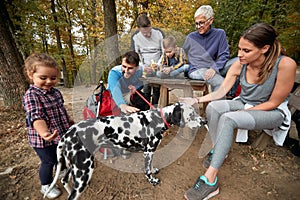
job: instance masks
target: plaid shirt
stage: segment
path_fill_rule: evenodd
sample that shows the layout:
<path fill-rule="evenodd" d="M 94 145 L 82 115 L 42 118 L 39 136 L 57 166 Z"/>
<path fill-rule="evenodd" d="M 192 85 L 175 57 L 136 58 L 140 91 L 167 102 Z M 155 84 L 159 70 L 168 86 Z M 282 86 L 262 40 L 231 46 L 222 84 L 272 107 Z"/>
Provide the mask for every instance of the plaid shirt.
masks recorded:
<path fill-rule="evenodd" d="M 62 95 L 58 89 L 52 88 L 49 92 L 36 87 L 34 85 L 30 85 L 29 89 L 28 89 L 23 97 L 23 105 L 26 112 L 26 124 L 28 133 L 28 137 L 30 146 L 38 148 L 42 148 L 53 145 L 53 144 L 57 144 L 61 136 L 66 132 L 70 125 L 69 120 L 69 116 L 68 118 L 67 112 L 64 106 L 64 101 Z M 59 136 L 52 141 L 48 142 L 42 139 L 33 127 L 33 122 L 36 120 L 45 120 L 49 130 L 52 134 L 56 130 L 58 130 Z"/>

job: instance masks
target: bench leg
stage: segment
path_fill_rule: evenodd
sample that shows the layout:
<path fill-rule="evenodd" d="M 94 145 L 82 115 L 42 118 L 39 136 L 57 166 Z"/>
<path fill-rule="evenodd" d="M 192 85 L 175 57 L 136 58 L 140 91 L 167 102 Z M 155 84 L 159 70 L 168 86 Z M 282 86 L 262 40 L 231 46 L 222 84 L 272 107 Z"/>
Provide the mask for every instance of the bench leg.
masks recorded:
<path fill-rule="evenodd" d="M 162 107 L 164 107 L 168 105 L 168 88 L 163 85 L 161 85 L 160 90 L 160 94 L 159 105 Z"/>

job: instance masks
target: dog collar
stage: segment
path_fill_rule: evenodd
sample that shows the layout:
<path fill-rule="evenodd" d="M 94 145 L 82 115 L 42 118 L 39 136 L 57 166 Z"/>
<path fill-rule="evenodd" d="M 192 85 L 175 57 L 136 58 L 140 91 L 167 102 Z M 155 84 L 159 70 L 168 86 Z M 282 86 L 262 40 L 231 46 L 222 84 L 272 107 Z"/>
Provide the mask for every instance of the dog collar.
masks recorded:
<path fill-rule="evenodd" d="M 167 127 L 168 128 L 170 128 L 170 125 L 167 121 L 163 114 L 162 109 L 161 107 L 160 109 L 160 113 L 163 121 Z"/>

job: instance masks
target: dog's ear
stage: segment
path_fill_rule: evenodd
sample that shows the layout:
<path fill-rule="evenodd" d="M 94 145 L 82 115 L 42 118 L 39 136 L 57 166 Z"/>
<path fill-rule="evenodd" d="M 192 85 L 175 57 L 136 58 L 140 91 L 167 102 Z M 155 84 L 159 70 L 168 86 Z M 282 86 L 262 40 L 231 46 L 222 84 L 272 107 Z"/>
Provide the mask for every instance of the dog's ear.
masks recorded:
<path fill-rule="evenodd" d="M 180 126 L 181 119 L 182 115 L 182 110 L 180 104 L 181 103 L 176 103 L 174 108 L 173 111 L 171 118 L 172 125 L 173 124 L 179 126 Z"/>

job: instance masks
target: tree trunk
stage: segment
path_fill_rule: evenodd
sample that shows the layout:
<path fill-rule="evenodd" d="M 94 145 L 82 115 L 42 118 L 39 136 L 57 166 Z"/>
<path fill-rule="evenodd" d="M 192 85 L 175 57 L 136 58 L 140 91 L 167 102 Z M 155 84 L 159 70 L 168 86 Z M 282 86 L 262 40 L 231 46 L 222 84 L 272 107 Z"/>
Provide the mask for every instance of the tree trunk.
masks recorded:
<path fill-rule="evenodd" d="M 57 46 L 60 57 L 61 55 L 61 59 L 63 75 L 64 86 L 69 88 L 70 86 L 71 88 L 71 83 L 70 83 L 66 66 L 66 63 L 63 55 L 63 51 L 61 42 L 60 33 L 59 29 L 57 25 L 58 23 L 58 19 L 56 13 L 55 7 L 55 3 L 54 0 L 51 0 L 51 9 L 54 21 L 55 27 L 55 31 L 57 43 Z"/>
<path fill-rule="evenodd" d="M 79 73 L 77 78 L 77 75 L 78 69 L 76 64 L 75 57 L 73 42 L 72 29 L 73 24 L 72 23 L 71 15 L 70 10 L 69 11 L 67 4 L 64 9 L 66 13 L 66 23 L 69 25 L 65 28 L 67 29 L 68 40 L 67 42 L 69 47 L 70 57 L 71 55 L 71 60 L 73 80 L 74 82 L 77 79 L 80 83 L 82 82 L 80 76 L 80 74 Z"/>
<path fill-rule="evenodd" d="M 104 19 L 105 40 L 105 44 L 107 60 L 109 67 L 109 69 L 116 65 L 120 64 L 121 63 L 120 54 L 118 46 L 117 24 L 116 10 L 116 6 L 115 1 L 109 0 L 103 0 L 104 15 Z"/>
<path fill-rule="evenodd" d="M 100 77 L 96 77 L 96 71 L 97 64 L 96 59 L 97 61 L 98 51 L 97 45 L 98 43 L 98 38 L 95 36 L 93 36 L 93 48 L 94 50 L 92 55 L 93 55 L 92 61 L 91 66 L 92 64 L 92 75 L 91 73 L 92 79 L 91 83 L 95 84 L 96 82 Z M 92 25 L 93 27 L 97 27 L 96 24 L 96 12 L 97 14 L 96 7 L 97 7 L 96 0 L 92 0 Z M 93 33 L 93 35 L 96 35 L 95 30 L 94 28 Z M 96 78 L 98 79 L 96 81 Z"/>
<path fill-rule="evenodd" d="M 0 67 L 0 96 L 3 96 L 4 105 L 7 106 L 22 110 L 22 97 L 28 87 L 28 84 L 25 77 L 22 69 L 24 61 L 17 47 L 12 34 L 9 24 L 10 18 L 7 11 L 4 1 L 0 1 Z"/>

